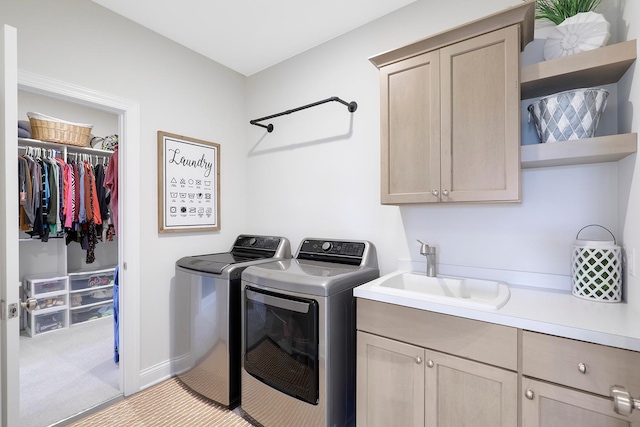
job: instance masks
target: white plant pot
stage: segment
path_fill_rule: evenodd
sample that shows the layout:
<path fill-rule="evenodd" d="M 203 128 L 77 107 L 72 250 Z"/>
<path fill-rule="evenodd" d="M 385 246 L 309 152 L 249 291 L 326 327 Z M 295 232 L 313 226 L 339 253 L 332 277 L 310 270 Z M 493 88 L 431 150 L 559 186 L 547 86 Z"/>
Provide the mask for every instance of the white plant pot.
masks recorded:
<path fill-rule="evenodd" d="M 551 30 L 547 38 L 544 49 L 544 56 L 545 60 L 553 59 L 585 51 L 596 49 L 600 47 L 605 46 L 610 37 L 610 25 L 603 15 L 595 12 L 583 12 L 568 18 Z"/>

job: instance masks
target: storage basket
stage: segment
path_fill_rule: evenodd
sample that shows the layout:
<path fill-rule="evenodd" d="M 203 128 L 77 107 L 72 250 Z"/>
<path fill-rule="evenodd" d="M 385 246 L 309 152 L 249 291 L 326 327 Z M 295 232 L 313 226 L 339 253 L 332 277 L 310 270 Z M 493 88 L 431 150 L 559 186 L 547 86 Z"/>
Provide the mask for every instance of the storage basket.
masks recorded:
<path fill-rule="evenodd" d="M 587 88 L 565 91 L 541 98 L 528 106 L 529 122 L 532 116 L 539 139 L 541 143 L 573 140 L 594 137 L 599 120 L 606 107 L 607 99 L 609 93 L 606 89 L 594 88 Z"/>
<path fill-rule="evenodd" d="M 28 111 L 27 115 L 30 122 L 32 137 L 39 140 L 58 143 L 75 146 L 87 147 L 89 142 L 91 132 L 93 125 L 87 124 L 74 123 L 37 113 Z"/>
<path fill-rule="evenodd" d="M 622 291 L 622 267 L 621 248 L 615 244 L 615 238 L 609 230 L 598 225 L 589 225 L 581 229 L 576 237 L 576 241 L 572 248 L 572 294 L 577 297 L 600 302 L 620 302 Z M 611 234 L 614 240 L 579 240 L 579 234 L 586 228 L 593 226 L 601 227 Z"/>

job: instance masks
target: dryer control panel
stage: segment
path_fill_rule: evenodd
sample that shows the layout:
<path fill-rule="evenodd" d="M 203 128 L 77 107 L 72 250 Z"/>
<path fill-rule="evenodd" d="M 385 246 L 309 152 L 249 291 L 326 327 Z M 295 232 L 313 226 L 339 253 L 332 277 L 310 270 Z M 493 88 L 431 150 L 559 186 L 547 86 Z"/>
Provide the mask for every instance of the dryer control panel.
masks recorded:
<path fill-rule="evenodd" d="M 343 241 L 312 239 L 304 239 L 299 249 L 297 259 L 303 259 L 314 260 L 355 265 L 361 265 L 369 242 L 359 241 Z"/>

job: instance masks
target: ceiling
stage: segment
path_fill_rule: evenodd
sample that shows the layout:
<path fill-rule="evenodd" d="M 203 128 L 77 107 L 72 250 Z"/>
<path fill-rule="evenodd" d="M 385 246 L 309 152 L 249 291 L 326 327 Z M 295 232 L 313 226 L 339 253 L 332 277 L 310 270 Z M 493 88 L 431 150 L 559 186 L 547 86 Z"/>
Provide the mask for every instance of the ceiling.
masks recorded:
<path fill-rule="evenodd" d="M 320 1 L 286 0 L 91 0 L 98 4 L 162 35 L 244 75 L 249 76 L 387 14 L 417 0 L 324 0 Z"/>

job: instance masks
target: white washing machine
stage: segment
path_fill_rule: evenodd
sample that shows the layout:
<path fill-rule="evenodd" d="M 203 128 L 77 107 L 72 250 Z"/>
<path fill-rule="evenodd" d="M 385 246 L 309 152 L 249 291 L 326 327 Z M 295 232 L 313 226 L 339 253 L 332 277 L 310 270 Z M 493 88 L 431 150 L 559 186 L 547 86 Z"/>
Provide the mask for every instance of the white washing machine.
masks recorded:
<path fill-rule="evenodd" d="M 308 238 L 300 244 L 296 258 L 249 267 L 242 272 L 243 306 L 243 357 L 241 407 L 245 414 L 264 426 L 350 426 L 355 424 L 355 301 L 352 288 L 379 277 L 375 246 L 367 241 L 350 241 Z"/>

